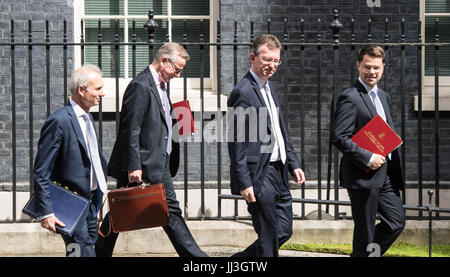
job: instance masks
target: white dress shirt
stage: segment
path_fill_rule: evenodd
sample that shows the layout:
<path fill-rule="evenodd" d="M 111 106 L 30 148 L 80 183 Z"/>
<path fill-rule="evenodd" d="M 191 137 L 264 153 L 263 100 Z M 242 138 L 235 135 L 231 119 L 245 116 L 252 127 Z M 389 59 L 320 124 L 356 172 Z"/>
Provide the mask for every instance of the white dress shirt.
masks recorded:
<path fill-rule="evenodd" d="M 159 76 L 159 75 L 153 67 L 152 65 L 149 65 L 149 68 L 153 77 L 156 86 L 159 94 L 163 109 L 165 112 L 165 109 L 163 97 L 163 93 L 167 93 L 161 89 L 161 82 L 162 82 Z"/>
<path fill-rule="evenodd" d="M 264 86 L 266 85 L 267 81 L 262 80 L 259 76 L 257 76 L 250 68 L 250 72 L 255 79 L 260 90 L 260 92 L 264 100 L 267 107 L 268 107 L 269 115 L 273 124 L 278 124 L 278 127 L 272 126 L 272 132 L 274 133 L 277 127 L 281 130 L 281 129 L 279 125 L 280 124 L 278 120 L 273 121 L 272 116 L 273 118 L 272 112 L 274 112 L 271 107 L 269 99 L 267 97 L 266 92 Z M 276 135 L 274 135 L 274 137 L 275 141 L 273 150 L 270 159 L 271 162 L 277 161 L 281 159 L 279 142 Z M 278 110 L 274 111 L 278 113 Z"/>

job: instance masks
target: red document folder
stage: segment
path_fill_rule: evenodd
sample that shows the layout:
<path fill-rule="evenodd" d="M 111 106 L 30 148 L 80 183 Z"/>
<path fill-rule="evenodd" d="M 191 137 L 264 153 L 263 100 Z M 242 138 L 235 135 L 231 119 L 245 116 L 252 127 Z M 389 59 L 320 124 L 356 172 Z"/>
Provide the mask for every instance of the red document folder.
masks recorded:
<path fill-rule="evenodd" d="M 176 103 L 173 103 L 173 109 L 179 125 L 179 136 L 183 136 L 194 133 L 195 132 L 194 119 L 191 110 L 190 105 L 188 100 L 184 100 Z"/>
<path fill-rule="evenodd" d="M 377 115 L 370 121 L 360 130 L 352 137 L 352 141 L 356 143 L 360 147 L 365 149 L 373 153 L 381 155 L 386 156 L 394 150 L 403 143 L 402 139 L 398 136 L 392 128 L 378 115 Z"/>

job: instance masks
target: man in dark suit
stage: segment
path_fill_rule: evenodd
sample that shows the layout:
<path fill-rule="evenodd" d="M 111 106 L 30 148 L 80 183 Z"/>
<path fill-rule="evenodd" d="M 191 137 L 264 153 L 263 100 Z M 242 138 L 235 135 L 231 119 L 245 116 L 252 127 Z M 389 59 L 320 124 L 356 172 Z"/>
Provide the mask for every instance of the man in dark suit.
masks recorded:
<path fill-rule="evenodd" d="M 305 177 L 293 148 L 289 141 L 285 124 L 280 108 L 280 104 L 274 85 L 269 79 L 276 71 L 280 63 L 281 44 L 274 35 L 262 35 L 254 41 L 250 54 L 251 68 L 241 81 L 237 83 L 228 99 L 228 107 L 234 108 L 233 112 L 229 114 L 234 135 L 228 145 L 230 160 L 231 189 L 233 194 L 242 195 L 248 204 L 248 210 L 252 217 L 253 226 L 259 238 L 246 249 L 234 256 L 269 256 L 278 256 L 279 247 L 292 236 L 292 198 L 289 185 L 288 172 L 292 173 L 297 183 L 304 183 Z M 245 120 L 239 120 L 240 113 L 245 113 Z M 241 135 L 239 130 L 244 130 Z"/>
<path fill-rule="evenodd" d="M 405 225 L 405 214 L 400 195 L 400 190 L 404 190 L 404 183 L 398 149 L 395 150 L 386 157 L 370 152 L 360 147 L 350 139 L 378 113 L 394 130 L 391 112 L 391 103 L 390 96 L 376 85 L 382 77 L 384 66 L 384 52 L 381 47 L 373 45 L 366 45 L 360 51 L 356 65 L 359 73 L 359 78 L 354 86 L 342 92 L 338 97 L 335 115 L 334 138 L 333 143 L 343 154 L 340 166 L 340 181 L 342 186 L 347 188 L 351 203 L 354 223 L 353 251 L 351 256 L 367 256 L 378 247 L 382 256 L 400 234 Z M 377 211 L 380 218 L 380 223 L 375 225 Z"/>
<path fill-rule="evenodd" d="M 179 155 L 178 144 L 172 143 L 172 121 L 170 115 L 172 106 L 167 96 L 165 84 L 175 77 L 179 77 L 182 70 L 189 58 L 188 54 L 184 48 L 176 43 L 166 43 L 158 50 L 152 63 L 133 79 L 128 86 L 124 94 L 120 119 L 119 131 L 108 166 L 108 175 L 118 179 L 118 187 L 137 185 L 144 182 L 153 184 L 164 183 L 169 213 L 169 224 L 163 227 L 179 256 L 207 256 L 204 252 L 199 248 L 182 217 L 182 213 L 177 200 L 171 175 L 175 175 L 178 167 Z M 96 245 L 97 256 L 111 256 L 118 234 L 111 232 L 107 237 L 100 237 Z M 101 230 L 105 235 L 108 231 L 109 219 L 108 214 L 102 224 Z"/>
<path fill-rule="evenodd" d="M 69 103 L 49 116 L 42 128 L 33 172 L 37 214 L 42 226 L 51 231 L 56 232 L 56 225 L 63 227 L 66 226 L 54 215 L 50 200 L 49 184 L 54 181 L 64 185 L 70 190 L 91 200 L 88 214 L 86 218 L 82 220 L 75 230 L 72 237 L 62 234 L 66 247 L 71 243 L 75 243 L 79 246 L 80 253 L 74 253 L 83 256 L 95 256 L 94 245 L 97 238 L 97 213 L 100 201 L 107 188 L 105 176 L 106 170 L 106 162 L 96 142 L 97 138 L 93 124 L 93 118 L 89 112 L 90 108 L 99 104 L 100 100 L 104 95 L 102 76 L 100 69 L 92 65 L 85 65 L 73 72 L 69 81 L 71 96 Z"/>

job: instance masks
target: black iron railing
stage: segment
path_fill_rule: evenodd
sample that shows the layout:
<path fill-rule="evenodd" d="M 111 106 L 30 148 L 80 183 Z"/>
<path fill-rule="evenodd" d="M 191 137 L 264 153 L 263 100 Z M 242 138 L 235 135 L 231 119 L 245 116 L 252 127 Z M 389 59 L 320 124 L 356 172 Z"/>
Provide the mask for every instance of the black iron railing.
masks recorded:
<path fill-rule="evenodd" d="M 356 80 L 354 60 L 342 62 L 341 56 L 345 53 L 350 57 L 356 58 L 358 46 L 369 43 L 376 43 L 386 50 L 388 60 L 399 59 L 398 67 L 386 66 L 385 75 L 380 85 L 386 87 L 393 78 L 400 78 L 400 99 L 396 103 L 401 109 L 393 111 L 400 120 L 400 135 L 405 142 L 400 151 L 404 170 L 406 169 L 406 159 L 417 158 L 417 180 L 407 180 L 412 188 L 417 190 L 417 205 L 407 205 L 403 194 L 405 209 L 418 211 L 418 216 L 409 216 L 410 219 L 430 219 L 434 213 L 434 219 L 448 219 L 449 217 L 440 213 L 449 213 L 450 209 L 440 207 L 442 182 L 445 188 L 449 188 L 449 180 L 441 180 L 440 151 L 441 114 L 439 110 L 439 52 L 442 47 L 450 47 L 450 43 L 440 43 L 438 30 L 439 22 L 435 23 L 436 28 L 435 42 L 425 44 L 421 32 L 421 21 L 417 22 L 418 29 L 416 41 L 407 41 L 405 32 L 407 22 L 401 21 L 400 41 L 391 41 L 392 31 L 388 20 L 385 21 L 385 33 L 382 40 L 376 42 L 372 33 L 372 20 L 367 21 L 367 39 L 357 42 L 355 32 L 355 20 L 350 21 L 349 41 L 341 41 L 342 25 L 339 21 L 337 11 L 333 11 L 334 20 L 329 24 L 331 33 L 323 32 L 312 35 L 304 31 L 305 20 L 299 19 L 299 37 L 294 37 L 288 33 L 288 20 L 283 21 L 283 30 L 276 30 L 283 45 L 281 79 L 277 82 L 285 116 L 296 114 L 299 124 L 298 143 L 293 145 L 298 149 L 301 164 L 308 166 L 312 161 L 306 158 L 307 149 L 314 148 L 316 152 L 315 184 L 310 181 L 295 188 L 300 190 L 301 196 L 293 200 L 301 205 L 297 219 L 305 219 L 305 205 L 317 205 L 318 219 L 322 219 L 322 212 L 328 213 L 330 205 L 334 205 L 334 216 L 336 220 L 342 218 L 339 207 L 349 205 L 349 201 L 339 201 L 338 162 L 339 153 L 332 147 L 331 138 L 326 135 L 333 125 L 334 100 L 340 91 L 343 84 L 350 85 Z M 96 46 L 98 50 L 98 66 L 102 68 L 102 47 L 113 47 L 116 104 L 113 119 L 118 131 L 119 113 L 120 48 L 126 46 L 130 46 L 132 55 L 132 77 L 136 75 L 137 46 L 148 46 L 150 63 L 154 51 L 166 41 L 154 41 L 154 33 L 157 27 L 150 12 L 148 21 L 145 25 L 148 31 L 148 40 L 144 42 L 136 42 L 136 23 L 132 21 L 131 42 L 120 42 L 119 33 L 119 22 L 115 21 L 115 33 L 113 41 L 103 41 L 102 36 L 102 27 L 100 19 L 98 23 L 98 42 L 86 42 L 82 32 L 79 42 L 68 42 L 67 22 L 65 20 L 62 41 L 51 41 L 47 21 L 44 42 L 33 41 L 32 20 L 28 21 L 28 40 L 18 43 L 14 29 L 15 21 L 11 21 L 10 43 L 0 43 L 0 49 L 10 51 L 11 135 L 11 177 L 6 179 L 12 183 L 12 222 L 17 222 L 17 182 L 25 182 L 26 178 L 18 176 L 17 170 L 19 161 L 27 160 L 29 169 L 33 169 L 33 161 L 36 148 L 35 139 L 36 126 L 33 125 L 36 113 L 42 112 L 33 109 L 35 91 L 33 89 L 33 48 L 43 47 L 45 59 L 45 115 L 50 115 L 52 96 L 50 78 L 50 58 L 57 52 L 62 50 L 63 62 L 63 79 L 67 80 L 70 70 L 77 65 L 68 66 L 69 51 L 79 47 L 81 54 L 81 65 L 85 62 L 85 46 Z M 223 189 L 228 189 L 228 176 L 224 176 L 223 148 L 227 145 L 221 141 L 216 141 L 217 169 L 216 173 L 218 206 L 217 216 L 206 216 L 205 211 L 206 155 L 212 155 L 205 150 L 205 141 L 200 142 L 200 171 L 199 178 L 195 180 L 189 178 L 188 156 L 193 152 L 191 143 L 183 142 L 183 170 L 184 210 L 187 219 L 239 219 L 238 202 L 242 197 L 225 194 Z M 208 48 L 214 48 L 217 54 L 211 57 L 217 64 L 216 78 L 217 86 L 217 111 L 221 113 L 224 76 L 223 68 L 229 66 L 233 69 L 229 74 L 234 83 L 238 83 L 239 55 L 239 50 L 250 48 L 251 43 L 256 35 L 253 22 L 249 24 L 249 40 L 243 42 L 238 40 L 237 22 L 234 22 L 234 29 L 232 41 L 226 41 L 221 32 L 221 22 L 217 22 L 217 35 L 212 41 L 205 41 L 204 36 L 200 36 L 197 42 L 187 41 L 186 36 L 179 43 L 188 49 L 198 49 L 200 54 L 200 89 L 201 106 L 196 116 L 201 126 L 201 135 L 203 135 L 205 104 L 204 99 L 205 59 Z M 435 77 L 435 107 L 433 112 L 434 146 L 433 156 L 434 172 L 433 180 L 424 181 L 423 174 L 424 167 L 423 151 L 422 68 L 422 56 L 425 46 L 434 47 Z M 25 155 L 17 155 L 17 126 L 22 123 L 17 117 L 17 89 L 16 77 L 17 73 L 16 54 L 19 48 L 27 49 L 28 72 L 23 73 L 28 76 L 28 108 L 26 112 L 28 123 L 28 148 Z M 407 116 L 415 113 L 406 111 L 407 103 L 407 69 L 408 67 L 407 49 L 416 49 L 415 66 L 418 98 L 417 121 L 417 153 L 411 156 L 404 150 L 410 139 L 406 134 Z M 188 214 L 188 195 L 191 181 L 199 182 L 201 194 L 200 201 L 200 216 L 195 217 Z M 306 107 L 310 102 L 300 101 L 299 105 L 294 107 L 290 105 L 291 89 L 295 85 L 298 89 L 298 95 L 306 97 L 306 90 L 315 90 L 315 109 Z M 308 145 L 305 125 L 307 112 L 315 114 L 315 145 Z M 102 104 L 100 104 L 97 116 L 100 146 L 104 148 L 104 115 Z M 222 216 L 223 200 L 233 200 L 235 209 L 233 217 Z M 425 205 L 422 195 L 425 189 L 433 189 L 435 202 Z M 317 63 L 312 71 L 306 63 L 307 56 L 315 53 Z M 188 78 L 185 70 L 182 75 L 183 81 L 183 98 L 187 100 Z M 308 199 L 305 195 L 306 189 L 312 187 L 317 190 L 317 199 Z M 298 70 L 295 76 L 289 75 L 291 60 L 296 62 Z M 67 81 L 60 86 L 65 103 L 67 103 Z M 270 19 L 267 23 L 267 33 L 274 32 Z M 32 170 L 28 170 L 28 183 L 33 184 Z M 223 56 L 225 48 L 232 51 L 231 56 Z M 321 167 L 326 157 L 326 171 Z M 328 100 L 324 104 L 324 99 L 331 95 Z M 32 184 L 28 190 L 33 193 Z M 322 190 L 326 191 L 324 200 Z M 325 88 L 332 87 L 332 92 Z M 326 183 L 322 178 L 326 176 Z M 289 126 L 292 122 L 287 120 Z"/>

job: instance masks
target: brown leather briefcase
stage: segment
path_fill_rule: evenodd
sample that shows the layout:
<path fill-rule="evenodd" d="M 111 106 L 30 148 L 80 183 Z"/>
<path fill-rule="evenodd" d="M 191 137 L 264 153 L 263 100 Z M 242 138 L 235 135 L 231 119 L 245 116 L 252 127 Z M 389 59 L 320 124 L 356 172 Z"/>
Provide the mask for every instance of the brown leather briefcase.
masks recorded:
<path fill-rule="evenodd" d="M 129 187 L 112 190 L 107 194 L 110 213 L 110 217 L 109 219 L 112 229 L 115 233 L 120 232 L 163 226 L 167 224 L 169 219 L 169 215 L 164 186 L 162 183 L 147 185 L 145 187 L 139 186 Z"/>

